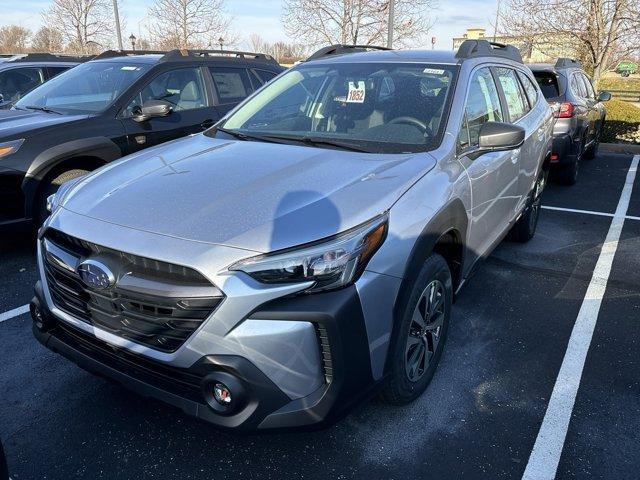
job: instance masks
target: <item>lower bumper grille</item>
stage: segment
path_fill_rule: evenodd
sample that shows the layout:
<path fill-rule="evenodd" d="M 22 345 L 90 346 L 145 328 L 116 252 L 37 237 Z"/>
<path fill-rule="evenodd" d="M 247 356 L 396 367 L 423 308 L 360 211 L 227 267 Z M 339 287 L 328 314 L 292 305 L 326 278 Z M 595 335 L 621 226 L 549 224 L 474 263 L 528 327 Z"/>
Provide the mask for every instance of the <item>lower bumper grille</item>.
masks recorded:
<path fill-rule="evenodd" d="M 164 352 L 172 352 L 181 346 L 224 299 L 222 292 L 196 271 L 183 267 L 126 254 L 70 237 L 56 230 L 50 230 L 43 241 L 44 267 L 47 284 L 54 304 L 61 310 L 85 322 L 127 339 Z M 115 284 L 108 288 L 89 287 L 82 280 L 76 267 L 85 260 L 100 257 L 116 275 Z"/>

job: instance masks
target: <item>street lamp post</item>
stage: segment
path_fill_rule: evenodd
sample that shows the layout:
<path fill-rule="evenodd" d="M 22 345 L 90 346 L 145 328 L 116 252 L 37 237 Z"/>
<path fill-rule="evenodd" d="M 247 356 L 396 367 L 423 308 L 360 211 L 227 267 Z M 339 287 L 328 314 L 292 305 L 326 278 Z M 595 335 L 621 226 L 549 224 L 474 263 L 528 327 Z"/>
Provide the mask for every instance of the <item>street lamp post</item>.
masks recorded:
<path fill-rule="evenodd" d="M 118 8 L 118 0 L 113 0 L 113 4 L 115 21 L 115 25 L 117 36 L 118 46 L 119 50 L 123 50 L 122 36 L 121 32 L 119 15 Z"/>
<path fill-rule="evenodd" d="M 387 27 L 388 32 L 387 41 L 387 48 L 391 49 L 393 44 L 393 39 L 394 17 L 394 0 L 389 0 L 388 24 Z"/>
<path fill-rule="evenodd" d="M 129 38 L 130 41 L 132 46 L 132 50 L 135 51 L 136 49 L 136 41 L 137 39 L 133 33 L 132 33 Z"/>
<path fill-rule="evenodd" d="M 223 45 L 224 41 L 223 37 L 219 37 L 218 42 L 220 46 L 220 50 L 222 51 L 223 49 Z"/>

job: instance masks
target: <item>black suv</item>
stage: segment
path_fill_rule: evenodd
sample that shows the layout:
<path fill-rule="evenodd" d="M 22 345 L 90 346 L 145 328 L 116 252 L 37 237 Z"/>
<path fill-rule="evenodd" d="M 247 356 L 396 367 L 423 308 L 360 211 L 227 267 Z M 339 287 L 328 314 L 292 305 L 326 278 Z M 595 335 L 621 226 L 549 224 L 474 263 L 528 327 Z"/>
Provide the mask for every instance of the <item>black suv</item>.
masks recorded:
<path fill-rule="evenodd" d="M 8 108 L 26 94 L 55 76 L 93 57 L 88 56 L 82 57 L 37 53 L 27 54 L 0 56 L 0 108 Z"/>
<path fill-rule="evenodd" d="M 46 199 L 63 182 L 99 167 L 108 162 L 139 150 L 206 129 L 255 90 L 284 70 L 272 57 L 262 54 L 231 51 L 176 50 L 168 52 L 106 52 L 60 75 L 37 88 L 15 103 L 11 110 L 0 111 L 0 226 L 34 220 L 39 223 L 46 217 Z"/>
<path fill-rule="evenodd" d="M 559 58 L 555 64 L 533 64 L 529 65 L 546 99 L 554 109 L 555 119 L 553 153 L 551 158 L 555 176 L 562 184 L 571 185 L 577 181 L 580 159 L 595 157 L 601 137 L 607 111 L 602 103 L 611 99 L 611 94 L 607 92 L 596 93 L 591 81 L 584 71 L 579 61 L 567 58 Z"/>

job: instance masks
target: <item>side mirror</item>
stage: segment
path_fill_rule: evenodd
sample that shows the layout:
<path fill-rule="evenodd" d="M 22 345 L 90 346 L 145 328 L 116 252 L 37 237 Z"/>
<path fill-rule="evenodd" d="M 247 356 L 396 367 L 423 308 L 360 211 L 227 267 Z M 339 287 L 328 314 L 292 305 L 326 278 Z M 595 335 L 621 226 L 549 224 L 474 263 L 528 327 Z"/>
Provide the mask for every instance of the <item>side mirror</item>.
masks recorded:
<path fill-rule="evenodd" d="M 486 122 L 481 127 L 479 133 L 479 147 L 469 155 L 472 159 L 489 152 L 512 150 L 518 148 L 524 143 L 525 137 L 525 129 L 519 126 L 507 123 L 499 122 Z"/>
<path fill-rule="evenodd" d="M 148 100 L 140 107 L 136 107 L 133 111 L 133 120 L 137 122 L 144 122 L 151 118 L 168 116 L 172 111 L 172 105 L 166 101 L 160 100 Z"/>
<path fill-rule="evenodd" d="M 612 96 L 610 92 L 606 91 L 601 91 L 598 96 L 597 99 L 599 102 L 606 102 L 610 100 L 611 100 Z"/>

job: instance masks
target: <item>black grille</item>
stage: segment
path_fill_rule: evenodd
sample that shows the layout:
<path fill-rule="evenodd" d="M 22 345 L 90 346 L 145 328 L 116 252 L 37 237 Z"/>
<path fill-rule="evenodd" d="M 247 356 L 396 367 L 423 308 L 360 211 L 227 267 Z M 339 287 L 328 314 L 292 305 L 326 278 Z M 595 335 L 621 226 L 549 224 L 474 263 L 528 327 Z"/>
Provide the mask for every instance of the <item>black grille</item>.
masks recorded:
<path fill-rule="evenodd" d="M 67 325 L 59 323 L 51 333 L 66 344 L 89 355 L 93 359 L 116 370 L 186 398 L 202 403 L 201 382 L 203 377 L 184 369 L 168 366 L 122 349 L 115 348 L 93 336 Z"/>
<path fill-rule="evenodd" d="M 202 275 L 192 269 L 121 252 L 71 237 L 56 230 L 49 230 L 45 236 L 44 249 L 44 264 L 47 283 L 53 301 L 57 307 L 76 318 L 127 339 L 164 352 L 174 352 L 192 334 L 223 300 L 224 295 Z M 76 270 L 77 264 L 87 258 L 93 258 L 97 256 L 109 259 L 109 267 L 120 273 L 114 287 L 99 290 L 85 286 Z M 162 295 L 149 293 L 149 284 L 156 290 L 166 292 Z"/>

